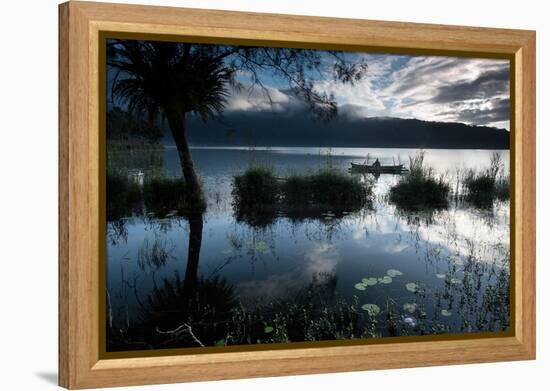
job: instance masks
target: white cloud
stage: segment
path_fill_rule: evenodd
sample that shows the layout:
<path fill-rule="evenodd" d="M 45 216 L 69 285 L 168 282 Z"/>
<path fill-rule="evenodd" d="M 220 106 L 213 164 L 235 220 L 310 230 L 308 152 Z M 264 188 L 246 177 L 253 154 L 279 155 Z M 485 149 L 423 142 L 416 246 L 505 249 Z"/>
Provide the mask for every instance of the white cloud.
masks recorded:
<path fill-rule="evenodd" d="M 367 74 L 362 80 L 353 84 L 343 84 L 332 79 L 328 73 L 314 82 L 314 88 L 318 91 L 334 95 L 338 103 L 341 115 L 352 117 L 386 116 L 408 118 L 415 118 L 432 121 L 452 121 L 509 128 L 509 85 L 508 80 L 509 64 L 507 60 L 427 56 L 411 56 L 376 54 L 357 54 L 354 58 L 367 61 L 368 67 Z M 256 85 L 234 91 L 228 102 L 227 111 L 256 111 L 295 112 L 295 110 L 304 110 L 307 106 L 287 90 L 266 85 L 265 88 Z"/>
<path fill-rule="evenodd" d="M 391 108 L 391 116 L 404 117 L 411 117 L 425 120 L 456 121 L 477 124 L 498 125 L 509 128 L 509 124 L 500 116 L 498 121 L 490 122 L 483 112 L 491 111 L 498 100 L 509 97 L 508 85 L 506 81 L 496 78 L 499 71 L 507 72 L 509 68 L 508 61 L 484 59 L 471 59 L 447 57 L 413 57 L 402 68 L 396 71 L 389 77 L 390 81 L 387 87 L 375 92 L 382 98 L 393 99 L 394 103 Z M 483 80 L 501 88 L 495 95 L 491 95 L 489 90 L 483 99 L 477 98 L 471 99 L 467 89 L 474 90 Z M 454 100 L 441 101 L 439 97 L 443 91 L 452 91 L 456 88 Z M 460 115 L 464 111 L 473 114 L 479 112 L 478 118 L 472 115 L 467 120 Z M 495 74 L 495 80 L 485 80 L 485 75 Z"/>
<path fill-rule="evenodd" d="M 290 103 L 293 98 L 278 89 L 267 86 L 263 90 L 260 86 L 254 85 L 253 86 L 245 87 L 238 89 L 234 89 L 226 105 L 226 110 L 231 111 L 266 111 L 270 110 L 277 111 L 282 111 L 289 108 Z"/>

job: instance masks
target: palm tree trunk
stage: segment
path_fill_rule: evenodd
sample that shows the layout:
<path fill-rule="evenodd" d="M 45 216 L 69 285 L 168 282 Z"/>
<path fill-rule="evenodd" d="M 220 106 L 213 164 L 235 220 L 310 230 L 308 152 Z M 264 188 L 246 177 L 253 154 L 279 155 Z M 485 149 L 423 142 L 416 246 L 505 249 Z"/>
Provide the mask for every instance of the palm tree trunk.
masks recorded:
<path fill-rule="evenodd" d="M 182 171 L 187 187 L 189 196 L 192 196 L 195 201 L 200 201 L 201 206 L 203 204 L 202 193 L 199 180 L 195 170 L 190 150 L 186 137 L 185 118 L 185 114 L 168 111 L 166 115 L 171 132 L 177 148 Z"/>
<path fill-rule="evenodd" d="M 196 288 L 198 280 L 198 268 L 202 241 L 203 225 L 203 216 L 201 212 L 188 215 L 189 225 L 189 233 L 188 256 L 184 282 L 184 289 L 187 294 L 192 294 Z"/>
<path fill-rule="evenodd" d="M 188 256 L 184 282 L 184 289 L 187 295 L 193 293 L 196 289 L 198 278 L 198 268 L 202 241 L 203 225 L 203 216 L 205 205 L 199 180 L 194 168 L 192 157 L 186 137 L 185 119 L 185 115 L 177 111 L 170 111 L 166 110 L 166 115 L 178 152 L 181 166 L 186 185 L 186 191 L 189 209 L 186 214 L 189 224 L 189 235 Z"/>

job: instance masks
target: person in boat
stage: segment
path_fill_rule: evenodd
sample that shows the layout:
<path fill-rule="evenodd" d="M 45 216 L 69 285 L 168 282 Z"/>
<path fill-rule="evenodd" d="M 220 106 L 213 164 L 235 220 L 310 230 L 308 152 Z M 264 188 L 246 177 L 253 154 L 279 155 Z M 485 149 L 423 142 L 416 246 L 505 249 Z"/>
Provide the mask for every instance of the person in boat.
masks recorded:
<path fill-rule="evenodd" d="M 372 166 L 377 168 L 381 166 L 381 165 L 378 158 L 377 158 L 373 164 Z"/>

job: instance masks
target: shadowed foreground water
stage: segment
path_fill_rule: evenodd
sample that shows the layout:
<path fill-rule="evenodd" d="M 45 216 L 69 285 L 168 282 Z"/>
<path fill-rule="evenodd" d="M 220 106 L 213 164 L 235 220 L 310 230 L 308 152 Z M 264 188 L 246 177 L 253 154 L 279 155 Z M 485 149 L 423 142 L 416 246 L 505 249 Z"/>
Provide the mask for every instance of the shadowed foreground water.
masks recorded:
<path fill-rule="evenodd" d="M 382 164 L 407 163 L 407 157 L 418 151 L 412 150 L 337 148 L 331 150 L 311 148 L 231 149 L 194 148 L 192 153 L 208 199 L 208 207 L 200 226 L 190 224 L 190 218 L 175 215 L 157 216 L 150 214 L 130 216 L 108 224 L 107 257 L 108 320 L 113 328 L 123 328 L 142 323 L 153 306 L 160 308 L 159 300 L 176 300 L 167 293 L 163 280 L 192 279 L 199 285 L 211 281 L 223 281 L 227 311 L 237 308 L 254 309 L 273 302 L 290 303 L 293 298 L 319 296 L 326 304 L 341 301 L 353 306 L 354 311 L 369 314 L 369 336 L 412 335 L 503 330 L 509 326 L 509 241 L 510 233 L 509 202 L 496 201 L 489 209 L 480 209 L 459 200 L 452 200 L 448 208 L 435 211 L 413 213 L 399 210 L 387 201 L 388 188 L 398 180 L 394 175 L 383 175 L 374 179 L 374 201 L 372 207 L 338 216 L 329 211 L 316 216 L 277 216 L 261 224 L 252 225 L 235 217 L 231 193 L 231 179 L 253 165 L 269 166 L 281 174 L 313 172 L 327 166 L 347 170 L 350 162 L 363 163 L 367 154 L 380 158 Z M 487 168 L 492 151 L 427 150 L 425 164 L 447 177 L 452 187 L 456 169 Z M 163 170 L 171 177 L 180 173 L 176 150 L 168 147 L 162 152 Z M 173 343 L 171 347 L 200 346 L 207 337 L 188 333 L 187 337 Z M 139 153 L 134 152 L 128 167 L 148 172 L 148 163 L 140 163 Z M 162 346 L 124 344 L 120 342 L 110 350 L 121 350 Z M 225 345 L 231 343 L 220 320 L 215 329 Z M 266 323 L 263 332 L 266 336 L 276 331 L 278 325 Z M 503 162 L 509 162 L 509 151 L 502 151 Z M 200 285 L 206 293 L 216 290 Z"/>

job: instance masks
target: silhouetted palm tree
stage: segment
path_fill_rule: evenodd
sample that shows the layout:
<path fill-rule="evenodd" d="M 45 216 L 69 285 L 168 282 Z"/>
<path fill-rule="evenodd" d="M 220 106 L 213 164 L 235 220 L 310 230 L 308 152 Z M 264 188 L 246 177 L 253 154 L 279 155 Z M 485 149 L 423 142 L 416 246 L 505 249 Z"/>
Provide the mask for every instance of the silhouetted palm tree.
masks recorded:
<path fill-rule="evenodd" d="M 190 112 L 196 113 L 204 120 L 223 109 L 225 100 L 229 93 L 228 86 L 233 77 L 233 71 L 225 67 L 221 59 L 214 59 L 199 52 L 191 54 L 191 45 L 185 44 L 153 42 L 148 43 L 137 41 L 122 41 L 117 47 L 110 64 L 122 72 L 123 76 L 113 85 L 113 94 L 126 102 L 130 112 L 147 113 L 152 121 L 159 113 L 167 121 L 178 151 L 182 170 L 190 195 L 196 196 L 200 195 L 200 186 L 193 164 L 186 136 L 186 115 Z"/>
<path fill-rule="evenodd" d="M 250 75 L 252 85 L 259 86 L 271 103 L 270 91 L 261 80 L 267 74 L 279 77 L 287 81 L 290 89 L 310 106 L 311 110 L 323 119 L 329 119 L 338 113 L 334 96 L 317 91 L 310 75 L 324 75 L 327 68 L 341 83 L 354 83 L 362 78 L 366 70 L 366 63 L 360 59 L 349 63 L 341 52 L 327 52 L 333 61 L 326 61 L 319 51 L 300 49 L 278 48 L 264 48 L 237 46 L 127 40 L 109 40 L 108 45 L 108 66 L 115 71 L 112 82 L 113 96 L 127 104 L 129 111 L 148 115 L 151 121 L 160 114 L 168 123 L 178 151 L 182 170 L 189 192 L 198 205 L 204 205 L 199 183 L 194 167 L 187 139 L 186 119 L 191 112 L 197 115 L 204 121 L 223 111 L 232 86 L 240 87 L 235 78 L 237 71 Z"/>

